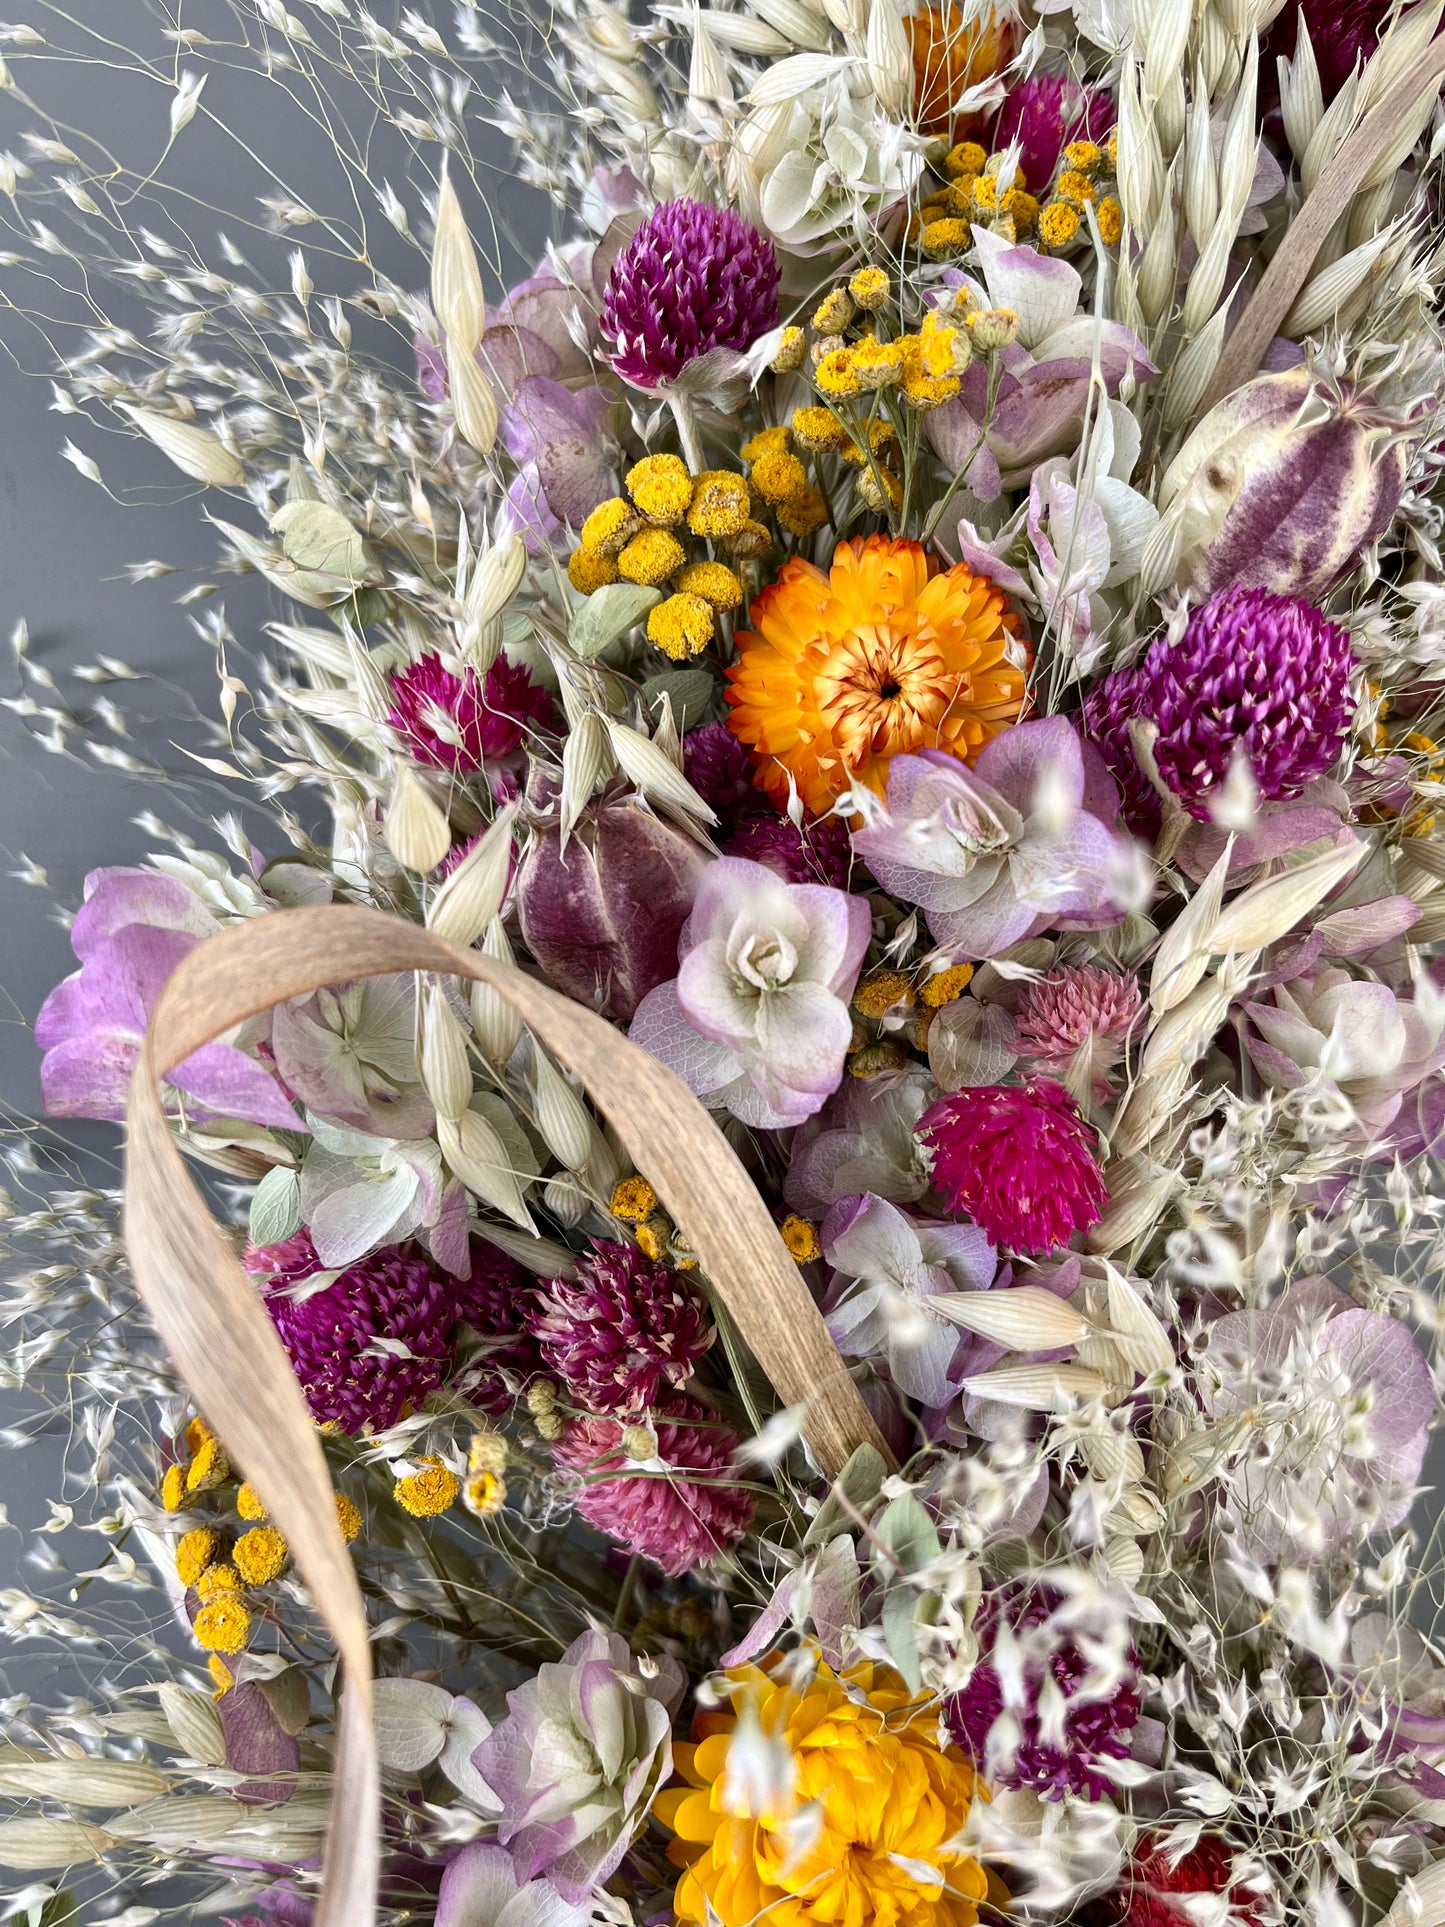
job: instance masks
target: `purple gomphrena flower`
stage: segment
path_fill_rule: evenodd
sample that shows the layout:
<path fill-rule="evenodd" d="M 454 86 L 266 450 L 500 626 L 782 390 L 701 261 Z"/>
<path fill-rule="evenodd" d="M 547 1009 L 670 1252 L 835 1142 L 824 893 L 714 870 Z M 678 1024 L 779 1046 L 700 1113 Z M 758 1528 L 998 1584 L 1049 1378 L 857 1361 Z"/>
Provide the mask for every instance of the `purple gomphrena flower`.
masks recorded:
<path fill-rule="evenodd" d="M 527 1325 L 538 1344 L 544 1368 L 561 1380 L 578 1403 L 597 1413 L 638 1413 L 655 1404 L 664 1390 L 682 1387 L 716 1336 L 705 1302 L 694 1285 L 667 1265 L 649 1259 L 635 1246 L 594 1241 L 591 1253 L 579 1261 L 574 1279 L 554 1278 L 536 1292 Z"/>
<path fill-rule="evenodd" d="M 1099 1220 L 1108 1195 L 1096 1156 L 1097 1137 L 1063 1086 L 1042 1077 L 1026 1086 L 987 1086 L 959 1088 L 933 1104 L 920 1119 L 917 1136 L 932 1158 L 932 1181 L 951 1212 L 968 1217 L 999 1247 L 1032 1255 L 1051 1251 Z"/>
<path fill-rule="evenodd" d="M 723 722 L 709 722 L 688 732 L 683 743 L 684 775 L 725 825 L 734 822 L 741 811 L 756 809 L 760 795 L 751 778 L 751 757 L 748 749 Z"/>
<path fill-rule="evenodd" d="M 778 324 L 779 270 L 772 244 L 732 211 L 686 198 L 659 206 L 643 223 L 615 261 L 602 299 L 600 331 L 611 367 L 632 386 L 650 390 L 674 382 L 687 364 L 720 347 L 742 352 Z"/>
<path fill-rule="evenodd" d="M 1247 754 L 1259 792 L 1266 801 L 1291 797 L 1335 766 L 1356 707 L 1350 688 L 1352 657 L 1349 635 L 1303 599 L 1252 588 L 1217 593 L 1193 612 L 1178 643 L 1159 637 L 1136 667 L 1111 674 L 1085 701 L 1082 720 L 1121 785 L 1130 824 L 1148 833 L 1160 823 L 1160 801 L 1136 761 L 1127 724 L 1135 718 L 1157 725 L 1154 756 L 1161 777 L 1193 817 L 1207 821 L 1210 797 L 1224 780 L 1236 752 Z"/>
<path fill-rule="evenodd" d="M 480 770 L 486 761 L 503 758 L 518 749 L 529 726 L 549 723 L 554 711 L 552 696 L 523 669 L 500 656 L 482 678 L 471 666 L 459 677 L 446 667 L 439 653 L 430 653 L 391 678 L 391 707 L 387 720 L 416 760 L 461 775 Z"/>
<path fill-rule="evenodd" d="M 650 1436 L 636 1442 L 639 1450 L 668 1470 L 662 1476 L 656 1466 L 633 1456 L 631 1432 L 644 1430 L 607 1417 L 572 1422 L 554 1448 L 555 1460 L 586 1479 L 577 1499 L 577 1514 L 627 1551 L 651 1560 L 670 1576 L 680 1576 L 739 1541 L 754 1512 L 754 1501 L 732 1466 L 740 1438 L 729 1429 L 712 1421 L 706 1408 L 688 1397 L 673 1395 L 658 1408 Z"/>
<path fill-rule="evenodd" d="M 329 1285 L 306 1295 L 304 1281 L 321 1267 L 308 1237 L 302 1233 L 279 1246 L 249 1248 L 244 1262 L 248 1271 L 269 1281 L 263 1296 L 316 1423 L 331 1424 L 348 1433 L 386 1429 L 415 1408 L 443 1382 L 450 1365 L 457 1310 L 453 1282 L 445 1278 L 416 1246 L 392 1246 L 376 1251 L 342 1271 Z M 399 1342 L 406 1350 L 396 1354 L 377 1345 L 379 1340 Z"/>
<path fill-rule="evenodd" d="M 744 816 L 726 848 L 728 854 L 763 864 L 792 884 L 821 884 L 847 891 L 852 869 L 852 849 L 847 826 L 839 817 L 812 818 L 799 825 L 769 809 Z"/>
<path fill-rule="evenodd" d="M 531 1283 L 514 1260 L 488 1242 L 471 1242 L 472 1276 L 455 1285 L 455 1305 L 459 1321 L 470 1328 L 481 1342 L 473 1356 L 467 1357 L 457 1376 L 456 1389 L 479 1407 L 499 1416 L 511 1407 L 518 1389 L 542 1373 L 542 1359 L 534 1339 L 526 1329 Z"/>
<path fill-rule="evenodd" d="M 1125 1671 L 1108 1692 L 1100 1690 L 1089 1657 L 1054 1617 L 1060 1602 L 1045 1593 L 1009 1585 L 985 1596 L 974 1622 L 981 1655 L 964 1689 L 946 1702 L 943 1718 L 954 1740 L 972 1756 L 995 1789 L 1029 1788 L 1046 1799 L 1107 1797 L 1113 1784 L 1102 1763 L 1126 1758 L 1141 1706 L 1132 1646 Z M 1005 1708 L 1004 1685 L 994 1655 L 996 1641 L 1005 1626 L 1010 1644 L 1009 1747 L 1000 1747 L 994 1728 Z M 1052 1709 L 1041 1708 L 1042 1689 L 1047 1685 L 1058 1699 Z"/>
<path fill-rule="evenodd" d="M 1042 198 L 1057 169 L 1065 143 L 1086 140 L 1103 142 L 1115 122 L 1115 108 L 1109 95 L 1101 89 L 1083 86 L 1067 76 L 1035 75 L 1011 87 L 995 123 L 991 146 L 1000 150 L 1017 141 L 1020 147 L 1020 162 L 1029 190 Z"/>

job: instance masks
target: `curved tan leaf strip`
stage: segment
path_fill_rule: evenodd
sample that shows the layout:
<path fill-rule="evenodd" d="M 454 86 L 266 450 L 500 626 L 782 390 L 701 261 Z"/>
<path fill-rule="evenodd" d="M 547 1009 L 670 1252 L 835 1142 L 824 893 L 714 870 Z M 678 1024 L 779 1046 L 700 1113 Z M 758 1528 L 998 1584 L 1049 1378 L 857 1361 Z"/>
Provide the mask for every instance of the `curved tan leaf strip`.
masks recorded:
<path fill-rule="evenodd" d="M 224 931 L 182 959 L 156 1006 L 133 1080 L 128 1110 L 125 1233 L 138 1288 L 168 1350 L 206 1417 L 265 1502 L 334 1637 L 344 1666 L 332 1813 L 316 1927 L 370 1927 L 376 1903 L 378 1769 L 370 1715 L 370 1659 L 364 1607 L 337 1521 L 322 1449 L 285 1353 L 257 1294 L 204 1204 L 167 1126 L 157 1085 L 167 1072 L 204 1043 L 275 1004 L 338 982 L 417 969 L 488 982 L 581 1081 L 656 1189 L 782 1400 L 804 1409 L 804 1434 L 823 1472 L 835 1478 L 860 1443 L 889 1455 L 765 1206 L 725 1138 L 680 1079 L 598 1017 L 507 965 L 476 951 L 459 952 L 413 924 L 365 908 L 335 906 L 274 912 Z"/>
<path fill-rule="evenodd" d="M 1372 166 L 1385 154 L 1407 116 L 1425 91 L 1445 79 L 1445 39 L 1435 39 L 1348 138 L 1305 199 L 1231 335 L 1194 419 L 1199 420 L 1222 398 L 1253 377 L 1305 283 L 1326 237 L 1349 205 Z"/>

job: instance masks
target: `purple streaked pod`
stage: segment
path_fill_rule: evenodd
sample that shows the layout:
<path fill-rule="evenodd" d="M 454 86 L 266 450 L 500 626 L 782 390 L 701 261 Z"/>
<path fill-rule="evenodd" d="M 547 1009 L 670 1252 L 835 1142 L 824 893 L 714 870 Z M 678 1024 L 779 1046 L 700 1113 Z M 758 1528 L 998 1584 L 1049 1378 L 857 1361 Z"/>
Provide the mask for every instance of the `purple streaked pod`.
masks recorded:
<path fill-rule="evenodd" d="M 1183 543 L 1176 585 L 1202 598 L 1231 587 L 1256 588 L 1318 600 L 1387 528 L 1402 498 L 1406 470 L 1405 423 L 1355 386 L 1302 363 L 1281 373 L 1259 376 L 1224 398 L 1197 425 L 1162 478 L 1159 506 L 1180 515 Z"/>
<path fill-rule="evenodd" d="M 524 941 L 547 978 L 565 994 L 626 1024 L 644 995 L 677 974 L 679 934 L 691 908 L 707 859 L 696 845 L 633 799 L 619 795 L 588 807 L 563 849 L 560 827 L 543 819 L 520 866 L 515 889 Z M 529 802 L 543 801 L 534 783 Z"/>

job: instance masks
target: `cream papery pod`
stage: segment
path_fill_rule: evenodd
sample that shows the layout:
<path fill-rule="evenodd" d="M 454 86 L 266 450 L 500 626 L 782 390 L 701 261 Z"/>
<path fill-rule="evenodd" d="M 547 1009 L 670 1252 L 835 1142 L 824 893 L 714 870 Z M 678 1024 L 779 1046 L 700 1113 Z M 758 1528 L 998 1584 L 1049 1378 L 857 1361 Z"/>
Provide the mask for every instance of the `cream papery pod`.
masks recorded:
<path fill-rule="evenodd" d="M 1190 233 L 1198 248 L 1202 248 L 1213 230 L 1219 211 L 1220 199 L 1207 96 L 1203 75 L 1196 65 L 1194 81 L 1194 106 L 1189 117 L 1183 165 L 1183 200 Z"/>
<path fill-rule="evenodd" d="M 449 353 L 453 345 L 462 356 L 473 356 L 481 343 L 486 324 L 485 303 L 479 266 L 458 198 L 444 168 L 439 186 L 430 280 L 432 308 L 446 334 Z"/>
<path fill-rule="evenodd" d="M 485 1238 L 535 1276 L 544 1279 L 558 1277 L 573 1278 L 576 1272 L 577 1254 L 567 1247 L 544 1237 L 520 1232 L 513 1227 L 488 1221 L 484 1229 Z"/>
<path fill-rule="evenodd" d="M 1439 1861 L 1412 1875 L 1407 1879 L 1380 1927 L 1445 1927 L 1445 1861 Z"/>
<path fill-rule="evenodd" d="M 1172 83 L 1178 80 L 1182 70 L 1194 12 L 1192 0 L 1151 0 L 1147 10 L 1148 25 L 1147 38 L 1143 46 L 1142 90 L 1145 101 L 1158 102 Z M 1136 21 L 1142 24 L 1146 9 L 1136 6 Z"/>
<path fill-rule="evenodd" d="M 451 834 L 448 819 L 408 763 L 397 761 L 393 767 L 392 791 L 383 821 L 383 834 L 389 850 L 402 866 L 422 874 L 430 873 L 443 861 L 451 847 Z"/>
<path fill-rule="evenodd" d="M 1135 1284 L 1113 1264 L 1105 1263 L 1107 1313 L 1111 1338 L 1135 1369 L 1144 1376 L 1172 1372 L 1176 1363 L 1174 1347 L 1164 1326 L 1147 1304 Z"/>
<path fill-rule="evenodd" d="M 795 47 L 808 51 L 825 52 L 831 48 L 832 40 L 828 22 L 822 12 L 797 0 L 749 0 L 752 11 Z"/>
<path fill-rule="evenodd" d="M 166 1680 L 156 1689 L 162 1712 L 178 1747 L 187 1759 L 203 1765 L 224 1767 L 226 1763 L 224 1724 L 210 1696 Z"/>
<path fill-rule="evenodd" d="M 487 981 L 479 979 L 472 983 L 470 1002 L 474 1037 L 488 1061 L 497 1071 L 505 1068 L 521 1040 L 522 1022 L 512 1005 Z M 484 955 L 509 966 L 514 965 L 514 954 L 500 918 L 493 918 L 484 935 L 481 947 Z"/>
<path fill-rule="evenodd" d="M 1391 224 L 1316 273 L 1301 292 L 1286 318 L 1285 327 L 1292 338 L 1314 332 L 1338 314 L 1354 294 L 1376 275 L 1377 265 L 1407 230 L 1402 224 Z M 1414 146 L 1414 138 L 1405 143 L 1405 154 Z"/>
<path fill-rule="evenodd" d="M 1113 1575 L 1125 1585 L 1131 1588 L 1137 1587 L 1144 1574 L 1144 1553 L 1135 1540 L 1127 1538 L 1114 1538 L 1105 1543 L 1102 1553 L 1103 1561 Z"/>
<path fill-rule="evenodd" d="M 344 1680 L 332 1760 L 334 1788 L 314 1927 L 373 1927 L 377 1893 L 379 1772 L 371 1706 L 371 1647 L 354 1566 L 339 1529 L 332 1486 L 319 1438 L 274 1326 L 186 1167 L 161 1105 L 160 1082 L 175 1065 L 252 1015 L 338 982 L 411 971 L 489 981 L 561 1063 L 581 1078 L 635 1166 L 649 1178 L 784 1405 L 802 1408 L 805 1436 L 825 1476 L 835 1479 L 860 1444 L 892 1459 L 767 1211 L 730 1144 L 681 1081 L 604 1021 L 516 970 L 477 953 L 457 950 L 407 921 L 353 905 L 270 912 L 227 928 L 182 957 L 157 1001 L 133 1076 L 128 1107 L 124 1233 L 137 1288 L 190 1394 L 261 1498 L 340 1653 Z M 108 1845 L 110 1835 L 74 1827 L 48 1865 L 71 1863 Z M 261 1860 L 259 1829 L 276 1821 L 263 1815 L 232 1832 L 227 1848 Z M 17 1864 L 14 1826 L 61 1829 L 66 1823 L 24 1822 L 0 1829 L 0 1863 Z M 533 1241 L 506 1226 L 487 1227 L 499 1246 L 521 1256 Z M 558 1249 L 536 1243 L 550 1268 Z"/>
<path fill-rule="evenodd" d="M 1216 1033 L 1227 1014 L 1232 995 L 1225 983 L 1217 976 L 1198 985 L 1183 1002 L 1172 1008 L 1151 1029 L 1144 1047 L 1140 1067 L 1140 1085 L 1167 1076 L 1174 1071 L 1192 1065 Z"/>
<path fill-rule="evenodd" d="M 473 1079 L 464 1035 L 438 982 L 422 983 L 418 1007 L 418 1021 L 420 1033 L 419 1063 L 423 1085 L 440 1117 L 455 1125 L 466 1115 L 473 1096 Z"/>
<path fill-rule="evenodd" d="M 714 42 L 736 52 L 769 59 L 788 54 L 791 49 L 791 41 L 770 26 L 747 15 L 724 12 L 715 8 L 700 8 L 696 17 L 702 21 Z"/>
<path fill-rule="evenodd" d="M 1095 1479 L 1105 1482 L 1118 1480 L 1128 1484 L 1138 1484 L 1144 1481 L 1146 1470 L 1142 1447 L 1133 1435 L 1102 1426 L 1077 1433 L 1073 1441 Z"/>
<path fill-rule="evenodd" d="M 1080 1402 L 1104 1397 L 1111 1387 L 1100 1372 L 1079 1365 L 1063 1364 L 1012 1365 L 964 1379 L 960 1388 L 969 1394 L 1033 1411 L 1059 1413 L 1067 1411 Z"/>
<path fill-rule="evenodd" d="M 1171 369 L 1162 412 L 1165 429 L 1171 433 L 1180 430 L 1196 417 L 1201 399 L 1218 365 L 1223 348 L 1230 307 L 1226 300 L 1178 355 Z"/>
<path fill-rule="evenodd" d="M 652 803 L 680 812 L 689 820 L 713 826 L 718 821 L 714 812 L 661 749 L 653 741 L 628 725 L 609 719 L 606 724 L 611 749 L 624 775 Z"/>
<path fill-rule="evenodd" d="M 1287 139 L 1297 161 L 1302 158 L 1324 112 L 1322 89 L 1316 60 L 1307 25 L 1301 17 L 1299 22 L 1293 60 L 1279 60 L 1281 112 Z"/>
<path fill-rule="evenodd" d="M 1136 235 L 1153 236 L 1164 204 L 1166 188 L 1164 159 L 1156 131 L 1141 101 L 1139 91 L 1139 73 L 1136 63 L 1127 58 L 1120 74 L 1118 101 L 1119 109 L 1117 181 L 1123 209 Z"/>
<path fill-rule="evenodd" d="M 1367 845 L 1357 838 L 1276 876 L 1256 883 L 1236 897 L 1221 913 L 1213 928 L 1211 948 L 1217 955 L 1264 949 L 1288 933 L 1360 864 L 1367 852 Z"/>
<path fill-rule="evenodd" d="M 528 557 L 524 540 L 514 531 L 476 558 L 469 576 L 463 602 L 463 621 L 460 640 L 463 655 L 482 674 L 494 664 L 501 648 L 501 616 L 512 601 L 525 575 Z"/>
<path fill-rule="evenodd" d="M 1179 1004 L 1193 992 L 1211 962 L 1210 938 L 1221 907 L 1233 846 L 1231 835 L 1222 854 L 1159 941 L 1150 969 L 1149 1004 L 1154 1021 Z"/>
<path fill-rule="evenodd" d="M 533 1228 L 521 1182 L 500 1134 L 488 1119 L 475 1110 L 467 1109 L 456 1119 L 438 1113 L 437 1138 L 444 1158 L 454 1174 L 478 1197 L 525 1231 Z"/>
<path fill-rule="evenodd" d="M 831 54 L 802 53 L 790 56 L 768 68 L 744 97 L 748 105 L 757 108 L 785 106 L 821 85 L 838 77 L 855 64 L 848 57 Z M 765 165 L 756 152 L 745 146 L 749 158 L 761 172 Z M 764 122 L 765 131 L 772 131 L 774 122 Z"/>
<path fill-rule="evenodd" d="M 911 97 L 913 82 L 913 65 L 909 42 L 895 0 L 869 0 L 865 42 L 868 73 L 879 105 L 885 114 L 897 118 L 903 114 Z"/>
<path fill-rule="evenodd" d="M 119 407 L 146 438 L 164 453 L 173 464 L 189 477 L 210 486 L 242 487 L 246 478 L 242 464 L 213 431 L 193 422 L 182 421 L 136 405 L 120 403 Z"/>
<path fill-rule="evenodd" d="M 733 94 L 726 63 L 701 19 L 696 18 L 693 25 L 688 77 L 688 104 L 694 114 L 715 122 L 715 110 L 720 107 L 729 108 L 733 105 Z"/>
<path fill-rule="evenodd" d="M 1424 4 L 1398 14 L 1381 39 L 1361 72 L 1358 99 L 1359 112 L 1365 113 L 1382 101 L 1390 91 L 1407 73 L 1437 35 L 1445 9 L 1445 0 L 1427 0 Z"/>
<path fill-rule="evenodd" d="M 616 763 L 607 726 L 595 710 L 585 709 L 580 712 L 564 743 L 559 811 L 560 842 L 563 851 L 581 815 L 598 787 L 614 770 Z"/>
<path fill-rule="evenodd" d="M 454 346 L 449 336 L 446 354 L 449 391 L 457 433 L 479 455 L 486 456 L 495 445 L 498 423 L 498 410 L 492 387 L 474 352 L 466 352 Z"/>
<path fill-rule="evenodd" d="M 102 1830 L 71 1820 L 35 1818 L 0 1822 L 0 1866 L 17 1871 L 41 1871 L 78 1866 L 89 1860 L 98 1860 L 114 1843 L 112 1836 Z"/>
<path fill-rule="evenodd" d="M 21 1764 L 8 1757 L 0 1766 L 0 1792 L 38 1799 L 52 1799 L 83 1808 L 124 1808 L 146 1802 L 166 1793 L 171 1782 L 160 1770 L 138 1762 L 88 1758 L 62 1759 L 36 1752 Z"/>
<path fill-rule="evenodd" d="M 442 941 L 463 949 L 471 945 L 500 912 L 510 878 L 512 855 L 512 834 L 518 806 L 514 801 L 503 808 L 477 842 L 442 884 L 426 912 L 426 928 Z"/>
<path fill-rule="evenodd" d="M 1038 1286 L 1017 1286 L 982 1292 L 952 1292 L 932 1295 L 928 1301 L 928 1311 L 1015 1351 L 1046 1351 L 1074 1345 L 1087 1330 L 1087 1319 L 1069 1302 Z"/>
<path fill-rule="evenodd" d="M 532 1085 L 535 1123 L 546 1145 L 566 1170 L 576 1173 L 585 1170 L 594 1148 L 594 1130 L 586 1106 L 543 1049 L 534 1050 Z"/>
<path fill-rule="evenodd" d="M 1133 1244 L 1152 1230 L 1181 1181 L 1176 1171 L 1137 1155 L 1113 1158 L 1103 1174 L 1110 1202 L 1100 1221 L 1087 1233 L 1086 1241 L 1089 1252 L 1107 1255 Z"/>

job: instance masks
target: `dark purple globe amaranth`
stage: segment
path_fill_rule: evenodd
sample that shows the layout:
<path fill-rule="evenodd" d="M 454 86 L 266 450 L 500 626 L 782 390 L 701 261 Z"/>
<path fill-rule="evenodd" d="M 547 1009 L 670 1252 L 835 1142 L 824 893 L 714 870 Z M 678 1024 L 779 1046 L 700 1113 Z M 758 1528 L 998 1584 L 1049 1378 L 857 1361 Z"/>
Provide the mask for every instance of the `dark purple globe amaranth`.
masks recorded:
<path fill-rule="evenodd" d="M 304 1233 L 280 1246 L 250 1249 L 245 1268 L 268 1280 L 264 1299 L 315 1420 L 350 1433 L 388 1428 L 416 1407 L 445 1380 L 452 1360 L 452 1337 L 457 1318 L 455 1287 L 416 1246 L 393 1246 L 374 1252 L 341 1271 L 331 1284 L 307 1295 L 294 1289 L 322 1266 Z M 398 1356 L 378 1348 L 377 1340 L 400 1341 L 407 1353 Z"/>
<path fill-rule="evenodd" d="M 483 677 L 469 666 L 460 677 L 447 668 L 440 654 L 433 652 L 391 677 L 389 724 L 417 760 L 462 776 L 482 769 L 485 763 L 508 756 L 520 746 L 529 727 L 548 724 L 554 715 L 553 697 L 524 669 L 500 655 Z"/>
<path fill-rule="evenodd" d="M 724 824 L 732 824 L 742 812 L 757 808 L 760 796 L 751 776 L 751 752 L 723 722 L 709 722 L 689 731 L 683 741 L 684 774 L 689 782 Z"/>
<path fill-rule="evenodd" d="M 455 1302 L 459 1323 L 470 1328 L 480 1342 L 471 1356 L 466 1356 L 454 1382 L 456 1390 L 473 1403 L 496 1416 L 510 1409 L 518 1392 L 543 1371 L 541 1352 L 526 1326 L 531 1297 L 530 1282 L 514 1260 L 491 1244 L 474 1241 L 471 1247 L 472 1273 L 469 1280 L 457 1282 Z"/>
<path fill-rule="evenodd" d="M 718 347 L 743 351 L 778 324 L 779 269 L 772 244 L 732 211 L 686 198 L 659 206 L 643 223 L 615 260 L 602 299 L 600 331 L 610 365 L 632 386 L 650 390 L 674 381 L 686 365 Z"/>
<path fill-rule="evenodd" d="M 989 1753 L 989 1737 L 1005 1705 L 1003 1683 L 990 1655 L 1000 1627 L 1006 1624 L 1030 1647 L 1030 1633 L 1048 1625 L 1059 1603 L 1044 1592 L 1009 1585 L 985 1596 L 974 1623 L 982 1653 L 965 1688 L 945 1703 L 944 1720 L 953 1738 L 985 1770 L 994 1789 L 1031 1789 L 1043 1798 L 1056 1800 L 1072 1794 L 1092 1800 L 1108 1796 L 1114 1784 L 1103 1763 L 1127 1757 L 1142 1703 L 1131 1647 L 1128 1672 L 1106 1692 L 1091 1679 L 1091 1663 L 1063 1628 L 1041 1641 L 1046 1650 L 1028 1652 L 1022 1668 L 1027 1704 L 1008 1706 L 1019 1733 L 1011 1757 L 1000 1761 Z M 1046 1736 L 1037 1701 L 1047 1676 L 1065 1703 L 1061 1731 L 1051 1717 Z"/>
<path fill-rule="evenodd" d="M 1349 635 L 1306 600 L 1255 589 L 1233 589 L 1216 594 L 1192 613 L 1179 643 L 1157 638 L 1137 667 L 1112 674 L 1085 699 L 1081 720 L 1119 782 L 1129 823 L 1144 834 L 1156 832 L 1162 815 L 1159 798 L 1138 765 L 1128 728 L 1131 718 L 1153 722 L 1159 729 L 1153 752 L 1160 775 L 1192 817 L 1208 820 L 1210 797 L 1224 781 L 1236 750 L 1247 754 L 1260 795 L 1265 801 L 1292 797 L 1335 766 L 1355 712 L 1350 685 L 1352 655 Z"/>
<path fill-rule="evenodd" d="M 758 862 L 772 869 L 791 884 L 821 884 L 847 891 L 852 868 L 852 849 L 847 827 L 841 819 L 830 817 L 810 819 L 799 825 L 771 809 L 744 816 L 726 846 L 725 854 Z"/>
<path fill-rule="evenodd" d="M 641 1413 L 687 1382 L 716 1335 L 702 1293 L 683 1275 L 649 1258 L 634 1246 L 594 1242 L 591 1253 L 579 1261 L 574 1279 L 554 1278 L 535 1294 L 527 1326 L 539 1346 L 544 1366 L 565 1385 L 578 1404 L 597 1414 Z"/>

